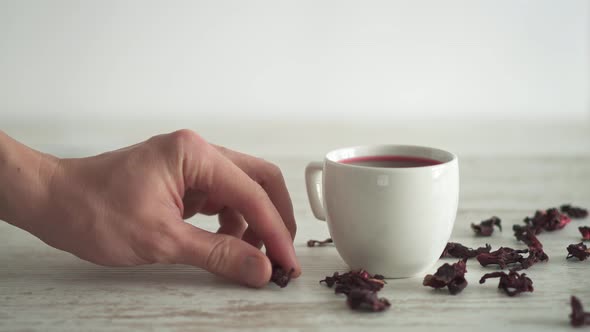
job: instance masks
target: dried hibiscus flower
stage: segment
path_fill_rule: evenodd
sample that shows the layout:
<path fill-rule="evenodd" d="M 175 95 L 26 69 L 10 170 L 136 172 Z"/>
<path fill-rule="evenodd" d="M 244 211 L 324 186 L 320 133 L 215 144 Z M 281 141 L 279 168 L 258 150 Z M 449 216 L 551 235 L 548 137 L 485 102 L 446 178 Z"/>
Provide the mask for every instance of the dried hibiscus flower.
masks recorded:
<path fill-rule="evenodd" d="M 498 227 L 501 232 L 502 230 L 501 223 L 501 219 L 495 216 L 494 216 L 489 219 L 481 221 L 480 224 L 476 224 L 472 223 L 471 227 L 474 231 L 476 235 L 483 236 L 490 236 L 492 235 L 494 230 L 494 226 Z"/>
<path fill-rule="evenodd" d="M 523 269 L 527 269 L 533 265 L 539 262 L 543 262 L 548 261 L 548 257 L 546 253 L 544 252 L 542 248 L 529 247 L 529 251 L 528 256 L 520 261 L 520 266 L 514 268 L 511 270 L 515 271 Z"/>
<path fill-rule="evenodd" d="M 571 302 L 572 312 L 570 315 L 570 322 L 572 326 L 577 327 L 585 325 L 590 325 L 590 313 L 584 312 L 583 307 L 579 299 L 575 296 L 571 296 Z"/>
<path fill-rule="evenodd" d="M 586 245 L 582 242 L 581 242 L 577 244 L 570 244 L 567 248 L 568 254 L 566 258 L 567 259 L 574 257 L 578 258 L 581 261 L 586 260 L 589 256 L 590 258 L 590 249 L 588 249 Z"/>
<path fill-rule="evenodd" d="M 528 233 L 535 235 L 539 233 L 532 227 L 527 225 L 524 225 L 514 224 L 513 227 L 514 234 L 517 239 L 517 240 L 521 240 L 519 237 L 523 235 L 521 234 Z"/>
<path fill-rule="evenodd" d="M 328 276 L 319 282 L 324 283 L 330 288 L 334 287 L 336 294 L 341 293 L 346 294 L 348 306 L 353 310 L 368 311 L 382 311 L 390 307 L 389 301 L 384 298 L 378 298 L 376 293 L 383 288 L 385 282 L 383 276 L 377 274 L 373 275 L 364 270 L 352 271 L 342 274 L 335 272 L 332 276 Z"/>
<path fill-rule="evenodd" d="M 506 268 L 508 265 L 513 264 L 520 263 L 525 258 L 520 254 L 529 252 L 529 249 L 514 249 L 506 247 L 502 247 L 497 250 L 489 253 L 483 253 L 479 254 L 476 258 L 482 266 L 497 264 L 502 269 Z"/>
<path fill-rule="evenodd" d="M 534 231 L 530 228 L 525 226 L 515 225 L 513 227 L 515 234 L 516 239 L 523 242 L 530 248 L 542 249 L 543 246 L 536 236 Z"/>
<path fill-rule="evenodd" d="M 291 277 L 294 272 L 294 268 L 291 268 L 288 272 L 278 265 L 273 265 L 272 267 L 272 271 L 270 281 L 273 282 L 282 288 L 286 287 L 290 281 Z"/>
<path fill-rule="evenodd" d="M 467 258 L 465 258 L 453 264 L 444 263 L 441 267 L 440 266 L 434 275 L 429 274 L 424 277 L 423 284 L 425 286 L 429 286 L 437 289 L 447 287 L 451 295 L 454 295 L 459 293 L 466 287 L 468 283 L 464 276 L 467 271 L 466 268 L 466 264 Z"/>
<path fill-rule="evenodd" d="M 586 226 L 580 226 L 578 229 L 582 236 L 582 240 L 585 241 L 589 241 L 590 239 L 590 227 Z"/>
<path fill-rule="evenodd" d="M 576 219 L 580 218 L 584 218 L 588 216 L 588 210 L 580 207 L 574 207 L 568 204 L 565 204 L 560 207 L 561 212 L 565 213 L 566 214 L 572 218 L 576 218 Z"/>
<path fill-rule="evenodd" d="M 359 288 L 374 291 L 378 291 L 382 289 L 385 283 L 383 276 L 376 274 L 377 275 L 372 275 L 366 271 L 361 269 L 362 270 L 352 271 L 342 274 L 335 272 L 332 277 L 328 276 L 319 282 L 324 283 L 331 288 L 335 285 L 335 293 L 339 293 L 348 294 L 353 289 Z"/>
<path fill-rule="evenodd" d="M 450 257 L 465 259 L 477 257 L 476 256 L 481 253 L 489 253 L 492 247 L 487 243 L 485 247 L 481 247 L 475 250 L 467 247 L 459 243 L 452 242 L 448 242 L 446 246 L 441 255 L 441 258 Z"/>
<path fill-rule="evenodd" d="M 308 247 L 323 246 L 333 243 L 333 242 L 332 238 L 328 238 L 325 240 L 321 241 L 312 239 L 308 240 L 307 245 Z"/>
<path fill-rule="evenodd" d="M 486 279 L 499 277 L 500 279 L 498 287 L 504 290 L 508 296 L 512 296 L 516 295 L 522 292 L 533 292 L 533 283 L 531 279 L 527 277 L 525 273 L 520 274 L 514 271 L 510 271 L 507 275 L 504 271 L 499 271 L 486 274 L 480 279 L 479 283 L 481 284 L 485 283 Z"/>
<path fill-rule="evenodd" d="M 386 310 L 390 307 L 390 302 L 385 298 L 378 298 L 377 293 L 374 291 L 359 288 L 355 288 L 350 291 L 347 296 L 347 303 L 350 308 L 354 310 L 365 311 L 378 312 Z"/>
<path fill-rule="evenodd" d="M 534 217 L 527 217 L 524 219 L 525 225 L 524 227 L 531 229 L 535 233 L 533 234 L 538 234 L 544 230 L 547 231 L 553 231 L 561 229 L 571 221 L 571 218 L 567 214 L 561 213 L 555 208 L 551 208 L 544 211 L 536 211 Z M 521 226 L 516 225 L 512 228 L 516 231 Z"/>

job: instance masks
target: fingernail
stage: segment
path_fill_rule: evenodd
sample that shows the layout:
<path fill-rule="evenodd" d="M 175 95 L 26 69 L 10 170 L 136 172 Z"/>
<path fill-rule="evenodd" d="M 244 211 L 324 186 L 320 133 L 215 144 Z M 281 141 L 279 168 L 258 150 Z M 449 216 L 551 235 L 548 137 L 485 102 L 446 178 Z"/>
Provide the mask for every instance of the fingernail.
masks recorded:
<path fill-rule="evenodd" d="M 268 280 L 265 280 L 266 268 L 266 263 L 262 257 L 254 255 L 255 256 L 248 256 L 243 260 L 241 268 L 241 280 L 249 286 L 254 287 L 260 287 L 264 285 Z"/>

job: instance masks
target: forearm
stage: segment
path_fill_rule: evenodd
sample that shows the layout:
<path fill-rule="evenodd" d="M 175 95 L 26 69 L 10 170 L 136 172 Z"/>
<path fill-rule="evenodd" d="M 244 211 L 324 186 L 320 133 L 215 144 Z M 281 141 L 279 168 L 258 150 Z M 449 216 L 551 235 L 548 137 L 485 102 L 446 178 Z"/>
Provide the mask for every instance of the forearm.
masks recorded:
<path fill-rule="evenodd" d="M 18 142 L 0 130 L 0 219 L 29 231 L 38 223 L 43 215 L 43 210 L 47 207 L 48 197 L 50 196 L 49 189 L 52 174 L 58 163 L 58 159 L 52 156 L 38 152 Z"/>

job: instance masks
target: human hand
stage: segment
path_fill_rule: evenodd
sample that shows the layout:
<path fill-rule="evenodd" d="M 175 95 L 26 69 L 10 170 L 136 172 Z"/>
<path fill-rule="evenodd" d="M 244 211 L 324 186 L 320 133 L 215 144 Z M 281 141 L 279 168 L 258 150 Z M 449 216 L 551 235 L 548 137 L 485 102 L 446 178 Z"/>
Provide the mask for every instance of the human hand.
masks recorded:
<path fill-rule="evenodd" d="M 30 223 L 22 227 L 52 246 L 71 253 L 87 261 L 106 266 L 128 266 L 156 263 L 190 264 L 253 287 L 261 287 L 269 281 L 271 273 L 271 260 L 286 269 L 295 268 L 294 277 L 301 273 L 292 243 L 296 230 L 292 204 L 280 170 L 274 165 L 263 160 L 210 144 L 193 132 L 185 129 L 173 133 L 153 137 L 144 142 L 122 149 L 87 158 L 58 160 L 48 182 L 48 198 L 43 207 L 43 222 Z M 218 215 L 220 226 L 216 234 L 206 231 L 183 221 L 197 213 Z M 268 257 L 259 249 L 263 243 L 266 247 Z"/>

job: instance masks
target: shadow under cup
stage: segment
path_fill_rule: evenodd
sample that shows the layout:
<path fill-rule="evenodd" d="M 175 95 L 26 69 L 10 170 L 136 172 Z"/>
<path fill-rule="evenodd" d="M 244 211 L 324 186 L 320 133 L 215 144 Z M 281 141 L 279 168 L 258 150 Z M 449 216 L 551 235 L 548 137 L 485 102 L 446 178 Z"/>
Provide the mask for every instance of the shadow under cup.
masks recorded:
<path fill-rule="evenodd" d="M 422 273 L 431 268 L 439 258 L 451 234 L 457 211 L 459 188 L 458 159 L 454 154 L 441 150 L 427 147 L 400 145 L 375 145 L 344 148 L 329 152 L 322 163 L 311 163 L 305 171 L 309 198 L 316 217 L 327 221 L 331 236 L 340 255 L 352 269 L 365 269 L 371 273 L 377 273 L 389 278 L 411 277 Z M 320 187 L 318 173 L 322 179 Z M 318 197 L 317 202 L 313 201 L 314 196 Z M 318 179 L 313 189 L 314 179 Z"/>

